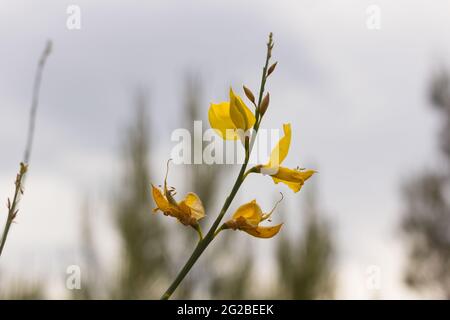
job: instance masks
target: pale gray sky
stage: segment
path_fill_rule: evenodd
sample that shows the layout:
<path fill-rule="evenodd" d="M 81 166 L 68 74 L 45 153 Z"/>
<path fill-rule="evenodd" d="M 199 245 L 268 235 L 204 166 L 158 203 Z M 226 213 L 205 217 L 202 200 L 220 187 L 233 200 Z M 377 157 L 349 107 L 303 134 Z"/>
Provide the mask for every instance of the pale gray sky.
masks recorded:
<path fill-rule="evenodd" d="M 63 263 L 72 263 L 78 240 L 77 230 L 80 201 L 87 192 L 94 194 L 94 198 L 104 199 L 117 173 L 116 157 L 123 125 L 130 116 L 133 96 L 136 87 L 148 88 L 153 122 L 158 134 L 154 142 L 159 154 L 152 160 L 160 179 L 171 148 L 170 133 L 182 123 L 180 116 L 184 75 L 189 71 L 199 73 L 204 83 L 202 99 L 206 114 L 209 102 L 224 100 L 229 86 L 240 88 L 243 83 L 256 90 L 264 57 L 264 46 L 269 30 L 275 34 L 274 58 L 280 62 L 270 83 L 271 105 L 264 127 L 279 129 L 286 120 L 293 123 L 293 139 L 286 165 L 316 166 L 321 173 L 315 178 L 320 194 L 320 201 L 332 222 L 339 248 L 338 274 L 340 298 L 366 298 L 373 295 L 365 288 L 365 269 L 371 265 L 379 265 L 382 271 L 381 296 L 387 298 L 406 298 L 415 296 L 400 283 L 403 249 L 397 225 L 401 208 L 399 187 L 402 180 L 423 167 L 436 165 L 436 135 L 438 119 L 429 109 L 426 94 L 427 83 L 434 68 L 442 63 L 450 64 L 450 18 L 450 2 L 446 1 L 275 1 L 86 1 L 36 1 L 4 0 L 0 3 L 0 151 L 0 199 L 12 193 L 12 182 L 22 153 L 33 77 L 37 59 L 47 39 L 53 39 L 54 49 L 45 72 L 32 163 L 18 223 L 13 227 L 1 265 L 3 269 L 14 270 L 18 264 L 37 273 L 50 273 L 55 277 L 64 275 Z M 245 201 L 250 197 L 260 198 L 263 206 L 269 207 L 274 186 L 262 177 L 254 177 L 245 187 L 238 200 Z M 70 3 L 81 7 L 81 30 L 69 31 L 66 27 L 66 8 Z M 381 29 L 374 31 L 366 28 L 366 8 L 373 3 L 381 8 Z M 303 196 L 279 187 L 291 205 Z M 104 252 L 113 254 L 114 246 L 104 239 Z"/>

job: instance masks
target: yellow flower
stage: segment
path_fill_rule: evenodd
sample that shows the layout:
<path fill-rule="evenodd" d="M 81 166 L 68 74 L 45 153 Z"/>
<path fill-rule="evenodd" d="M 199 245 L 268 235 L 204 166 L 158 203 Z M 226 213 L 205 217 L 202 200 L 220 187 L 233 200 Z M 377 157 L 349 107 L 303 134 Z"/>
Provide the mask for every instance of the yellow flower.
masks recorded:
<path fill-rule="evenodd" d="M 264 238 L 270 238 L 276 235 L 279 231 L 282 225 L 280 224 L 273 226 L 266 227 L 258 225 L 263 221 L 266 220 L 270 217 L 276 206 L 272 210 L 269 214 L 263 214 L 263 213 L 260 207 L 256 202 L 256 200 L 255 200 L 243 205 L 237 209 L 232 218 L 232 219 L 224 223 L 224 229 L 241 230 L 246 232 L 251 235 L 255 237 Z"/>
<path fill-rule="evenodd" d="M 163 212 L 163 214 L 176 218 L 183 224 L 187 226 L 191 226 L 198 231 L 199 226 L 197 222 L 205 216 L 205 211 L 202 203 L 200 199 L 196 194 L 191 192 L 187 194 L 183 200 L 177 203 L 173 197 L 174 189 L 167 189 L 167 173 L 164 182 L 164 188 L 161 190 L 152 184 L 152 195 L 157 207 L 152 211 L 156 212 L 159 210 Z"/>
<path fill-rule="evenodd" d="M 273 181 L 277 184 L 281 182 L 287 185 L 292 190 L 298 193 L 306 180 L 310 178 L 316 171 L 310 170 L 291 169 L 280 166 L 286 157 L 289 151 L 291 139 L 291 128 L 290 124 L 283 124 L 284 135 L 272 151 L 270 157 L 269 162 L 265 165 L 259 167 L 259 172 L 268 174 L 272 177 Z"/>
<path fill-rule="evenodd" d="M 212 128 L 225 140 L 235 140 L 239 138 L 239 131 L 245 133 L 252 128 L 256 120 L 254 115 L 238 95 L 235 95 L 231 87 L 230 90 L 230 102 L 222 102 L 217 104 L 211 103 L 208 114 L 209 121 Z"/>

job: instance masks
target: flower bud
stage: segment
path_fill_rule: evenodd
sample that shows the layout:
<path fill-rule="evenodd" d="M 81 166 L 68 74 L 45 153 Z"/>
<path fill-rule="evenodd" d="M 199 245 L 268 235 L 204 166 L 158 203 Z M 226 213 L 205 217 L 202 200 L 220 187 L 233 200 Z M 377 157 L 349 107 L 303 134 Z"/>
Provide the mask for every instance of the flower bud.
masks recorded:
<path fill-rule="evenodd" d="M 245 94 L 250 101 L 254 104 L 255 102 L 255 98 L 253 94 L 249 88 L 248 88 L 244 85 L 243 87 Z"/>
<path fill-rule="evenodd" d="M 276 62 L 270 66 L 267 72 L 267 76 L 269 76 L 275 69 L 278 62 Z"/>
<path fill-rule="evenodd" d="M 22 175 L 26 173 L 28 168 L 28 165 L 22 162 L 20 164 L 20 174 Z"/>
<path fill-rule="evenodd" d="M 270 100 L 270 96 L 268 92 L 263 99 L 260 106 L 260 111 L 261 115 L 264 115 L 268 108 Z"/>

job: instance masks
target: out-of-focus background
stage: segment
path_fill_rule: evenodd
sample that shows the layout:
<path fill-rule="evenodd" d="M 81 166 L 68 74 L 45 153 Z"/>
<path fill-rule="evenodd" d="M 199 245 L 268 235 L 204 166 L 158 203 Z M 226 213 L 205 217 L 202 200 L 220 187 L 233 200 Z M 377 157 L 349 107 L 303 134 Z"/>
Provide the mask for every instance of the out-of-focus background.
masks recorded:
<path fill-rule="evenodd" d="M 0 260 L 0 298 L 158 298 L 190 254 L 195 244 L 195 233 L 163 215 L 151 215 L 150 183 L 162 184 L 166 162 L 174 145 L 170 135 L 177 127 L 192 130 L 193 120 L 205 120 L 210 102 L 226 101 L 229 85 L 242 95 L 242 83 L 257 91 L 269 31 L 274 33 L 275 44 L 273 59 L 280 62 L 268 85 L 272 101 L 262 126 L 277 129 L 288 120 L 293 126 L 293 138 L 286 165 L 314 168 L 320 172 L 296 195 L 284 186 L 273 184 L 267 177 L 251 176 L 230 207 L 230 213 L 243 203 L 256 198 L 265 211 L 270 209 L 282 191 L 285 197 L 273 220 L 286 222 L 281 234 L 270 240 L 255 239 L 242 232 L 226 232 L 207 251 L 176 293 L 178 298 L 375 299 L 450 298 L 450 84 L 446 67 L 450 67 L 450 5 L 449 1 L 310 1 L 38 1 L 4 0 L 0 4 L 0 200 L 12 196 L 14 179 L 24 147 L 33 80 L 37 61 L 48 38 L 55 45 L 44 72 L 33 152 L 19 213 Z M 193 190 L 203 199 L 208 214 L 207 225 L 214 218 L 239 169 L 235 166 L 172 165 L 169 179 L 180 195 Z M 66 26 L 70 4 L 80 7 L 81 29 L 70 30 Z M 70 290 L 65 284 L 74 267 L 81 270 L 81 290 Z M 6 219 L 7 209 L 0 209 L 0 223 Z"/>

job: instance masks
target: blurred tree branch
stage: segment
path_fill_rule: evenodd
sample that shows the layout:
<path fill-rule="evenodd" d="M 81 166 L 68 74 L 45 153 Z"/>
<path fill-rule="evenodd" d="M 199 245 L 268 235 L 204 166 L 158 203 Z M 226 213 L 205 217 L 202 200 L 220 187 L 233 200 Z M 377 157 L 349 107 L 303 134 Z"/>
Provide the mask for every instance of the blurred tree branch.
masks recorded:
<path fill-rule="evenodd" d="M 119 265 L 112 279 L 106 279 L 107 284 L 97 281 L 101 274 L 94 274 L 102 271 L 97 268 L 98 263 L 94 241 L 86 241 L 83 249 L 91 275 L 88 278 L 88 282 L 83 285 L 82 294 L 76 297 L 87 299 L 97 298 L 124 299 L 147 299 L 153 297 L 157 297 L 168 271 L 167 256 L 167 245 L 164 228 L 158 219 L 151 219 L 152 203 L 150 196 L 150 179 L 149 156 L 152 150 L 150 140 L 152 136 L 147 109 L 147 98 L 143 92 L 139 91 L 136 98 L 134 118 L 128 127 L 122 143 L 123 173 L 121 180 L 112 196 L 112 216 L 121 247 Z M 90 214 L 84 216 L 83 229 L 83 238 L 91 238 L 92 228 L 88 219 Z"/>

